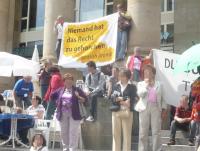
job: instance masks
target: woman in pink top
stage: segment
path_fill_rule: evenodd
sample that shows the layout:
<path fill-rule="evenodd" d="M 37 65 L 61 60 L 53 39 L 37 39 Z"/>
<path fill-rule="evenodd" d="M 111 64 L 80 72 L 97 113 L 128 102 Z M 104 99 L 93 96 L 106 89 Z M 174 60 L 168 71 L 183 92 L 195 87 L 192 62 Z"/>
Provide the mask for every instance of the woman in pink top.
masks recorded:
<path fill-rule="evenodd" d="M 144 81 L 139 82 L 138 85 L 138 91 L 139 100 L 138 104 L 140 103 L 142 107 L 138 107 L 139 115 L 139 151 L 145 151 L 149 150 L 148 147 L 148 141 L 149 127 L 151 124 L 152 133 L 152 137 L 153 151 L 158 151 L 160 148 L 160 139 L 161 121 L 161 117 L 165 119 L 166 113 L 166 106 L 165 102 L 161 99 L 162 95 L 162 90 L 160 82 L 155 80 L 156 69 L 151 65 L 146 65 L 144 68 Z"/>

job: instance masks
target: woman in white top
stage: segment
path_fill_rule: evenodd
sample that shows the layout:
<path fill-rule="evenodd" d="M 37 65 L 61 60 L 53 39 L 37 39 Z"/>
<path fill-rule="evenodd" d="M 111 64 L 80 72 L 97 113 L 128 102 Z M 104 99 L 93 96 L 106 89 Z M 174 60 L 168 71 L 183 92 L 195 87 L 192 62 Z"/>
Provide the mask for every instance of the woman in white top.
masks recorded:
<path fill-rule="evenodd" d="M 32 102 L 31 100 L 32 105 L 28 107 L 26 111 L 27 111 L 27 114 L 34 116 L 35 119 L 43 119 L 45 110 L 46 109 L 42 106 L 44 105 L 39 104 L 41 103 L 41 98 L 38 96 L 33 96 L 32 98 Z"/>
<path fill-rule="evenodd" d="M 46 146 L 46 141 L 43 135 L 41 134 L 35 134 L 32 139 L 30 151 L 48 151 L 48 148 Z"/>
<path fill-rule="evenodd" d="M 167 107 L 165 101 L 163 101 L 162 96 L 162 88 L 160 82 L 155 80 L 156 69 L 151 65 L 146 65 L 144 68 L 144 81 L 139 82 L 138 85 L 138 91 L 139 100 L 138 104 L 140 104 L 137 109 L 139 112 L 139 151 L 147 151 L 149 150 L 148 145 L 148 140 L 149 128 L 151 124 L 152 133 L 152 137 L 153 151 L 157 151 L 159 150 L 161 146 L 160 141 L 161 121 L 161 116 L 163 120 L 166 116 L 166 109 Z"/>

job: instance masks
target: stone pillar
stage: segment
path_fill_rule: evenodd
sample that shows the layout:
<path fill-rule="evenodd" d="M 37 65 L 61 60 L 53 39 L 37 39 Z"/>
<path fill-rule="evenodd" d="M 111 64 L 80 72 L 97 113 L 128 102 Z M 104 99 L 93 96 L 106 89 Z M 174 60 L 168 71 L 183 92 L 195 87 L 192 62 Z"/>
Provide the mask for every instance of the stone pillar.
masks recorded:
<path fill-rule="evenodd" d="M 56 58 L 55 48 L 56 42 L 56 35 L 53 30 L 54 24 L 54 22 L 57 17 L 57 16 L 62 15 L 64 18 L 65 22 L 73 22 L 75 17 L 75 1 L 73 0 L 46 0 L 45 5 L 45 18 L 44 29 L 44 33 L 43 52 L 43 58 L 46 59 L 51 59 L 55 60 Z"/>
<path fill-rule="evenodd" d="M 128 50 L 131 54 L 132 53 L 133 47 L 138 46 L 142 47 L 145 50 L 149 48 L 159 48 L 160 46 L 160 13 L 160 0 L 127 0 L 127 9 L 133 20 L 132 29 L 131 28 L 129 35 Z"/>
<path fill-rule="evenodd" d="M 8 30 L 8 26 L 9 16 L 9 12 L 10 0 L 1 0 L 0 3 L 0 51 L 7 51 L 7 46 Z"/>
<path fill-rule="evenodd" d="M 160 13 L 160 0 L 127 0 L 127 10 L 128 12 L 131 16 L 133 21 L 131 30 L 129 32 L 128 51 L 129 55 L 133 53 L 133 49 L 135 46 L 139 46 L 143 49 L 141 50 L 146 50 L 150 48 L 159 48 L 160 46 Z M 138 113 L 134 111 L 133 136 L 134 135 L 138 135 L 139 129 L 139 117 Z"/>

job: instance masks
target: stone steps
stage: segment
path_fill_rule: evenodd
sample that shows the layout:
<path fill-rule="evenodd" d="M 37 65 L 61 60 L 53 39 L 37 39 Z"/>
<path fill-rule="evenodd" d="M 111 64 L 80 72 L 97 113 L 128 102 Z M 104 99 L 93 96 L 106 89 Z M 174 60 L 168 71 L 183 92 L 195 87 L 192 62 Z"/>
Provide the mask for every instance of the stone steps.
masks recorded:
<path fill-rule="evenodd" d="M 163 144 L 162 147 L 162 151 L 194 151 L 195 149 L 195 147 L 194 146 L 182 145 L 175 145 L 169 146 L 165 144 Z"/>

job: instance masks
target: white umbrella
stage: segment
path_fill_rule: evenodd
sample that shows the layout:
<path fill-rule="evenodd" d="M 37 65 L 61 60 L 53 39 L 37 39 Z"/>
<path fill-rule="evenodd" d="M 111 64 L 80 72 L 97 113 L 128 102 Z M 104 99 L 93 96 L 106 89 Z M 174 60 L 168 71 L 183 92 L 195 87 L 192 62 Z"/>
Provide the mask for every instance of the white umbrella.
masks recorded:
<path fill-rule="evenodd" d="M 5 52 L 0 52 L 0 76 L 2 76 L 11 77 L 13 73 L 14 76 L 31 76 L 36 77 L 37 75 L 39 64 L 40 63 L 30 60 L 29 60 L 20 56 L 12 54 Z"/>
<path fill-rule="evenodd" d="M 39 54 L 38 49 L 36 44 L 33 52 L 32 59 L 31 60 L 39 63 Z"/>

